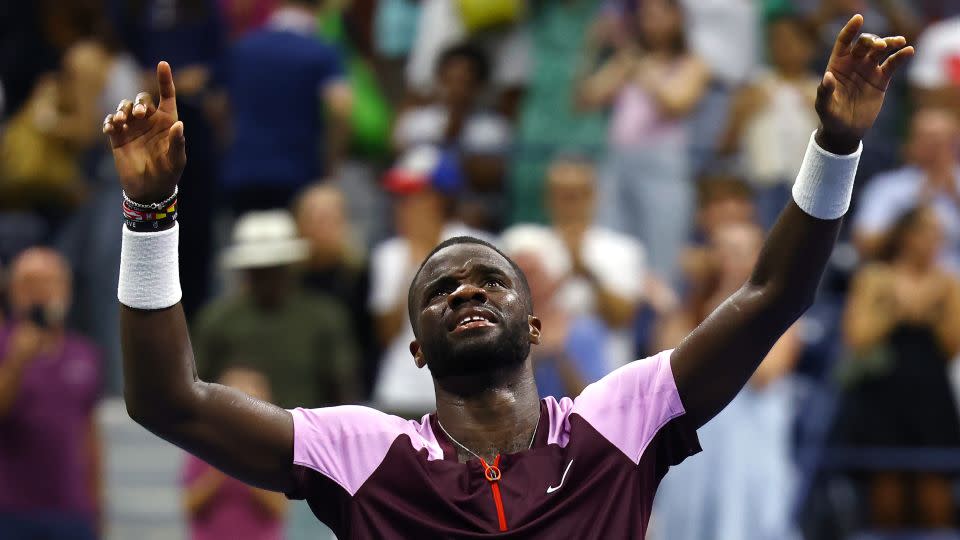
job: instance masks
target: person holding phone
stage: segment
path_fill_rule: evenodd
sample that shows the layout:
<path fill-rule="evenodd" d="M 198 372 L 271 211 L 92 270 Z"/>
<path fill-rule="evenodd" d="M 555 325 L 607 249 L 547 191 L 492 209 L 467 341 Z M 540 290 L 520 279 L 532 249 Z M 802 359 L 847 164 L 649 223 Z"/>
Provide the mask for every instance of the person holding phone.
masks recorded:
<path fill-rule="evenodd" d="M 100 387 L 100 355 L 88 340 L 64 327 L 71 296 L 71 272 L 64 258 L 52 249 L 35 247 L 21 253 L 11 264 L 9 295 L 11 317 L 7 324 L 0 326 L 0 535 L 6 540 L 45 538 L 53 540 L 89 540 L 97 537 L 101 505 L 100 442 L 93 414 Z"/>

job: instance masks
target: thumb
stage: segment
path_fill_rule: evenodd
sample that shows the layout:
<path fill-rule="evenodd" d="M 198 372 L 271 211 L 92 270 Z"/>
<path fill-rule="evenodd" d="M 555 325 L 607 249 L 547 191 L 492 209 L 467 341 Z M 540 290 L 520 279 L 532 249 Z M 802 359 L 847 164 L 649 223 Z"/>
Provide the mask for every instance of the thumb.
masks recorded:
<path fill-rule="evenodd" d="M 181 168 L 185 165 L 186 159 L 185 144 L 184 125 L 182 121 L 177 121 L 172 125 L 168 131 L 169 142 L 168 153 L 168 160 L 177 167 Z"/>
<path fill-rule="evenodd" d="M 823 110 L 836 90 L 837 85 L 837 81 L 834 75 L 829 71 L 827 71 L 824 76 L 817 90 L 816 103 L 816 107 L 818 111 Z"/>

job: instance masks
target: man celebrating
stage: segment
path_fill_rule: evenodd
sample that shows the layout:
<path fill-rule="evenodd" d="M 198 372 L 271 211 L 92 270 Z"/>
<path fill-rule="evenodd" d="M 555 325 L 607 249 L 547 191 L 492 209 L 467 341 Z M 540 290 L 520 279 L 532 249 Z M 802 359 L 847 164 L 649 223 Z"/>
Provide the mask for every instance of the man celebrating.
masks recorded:
<path fill-rule="evenodd" d="M 505 255 L 482 241 L 461 236 L 444 242 L 429 254 L 410 285 L 408 308 L 416 338 L 409 346 L 416 366 L 431 369 L 438 411 L 410 422 L 360 406 L 283 410 L 222 386 L 197 380 L 181 299 L 177 266 L 176 184 L 185 163 L 183 124 L 178 121 L 172 72 L 165 62 L 158 66 L 160 105 L 143 92 L 104 120 L 125 194 L 120 289 L 127 408 L 133 418 L 153 432 L 246 482 L 308 500 L 315 514 L 343 538 L 476 538 L 498 534 L 513 538 L 643 538 L 657 484 L 669 468 L 700 449 L 694 432 L 735 397 L 775 342 L 810 304 L 849 202 L 863 135 L 875 120 L 892 74 L 914 53 L 903 37 L 880 38 L 860 33 L 864 20 L 857 14 L 839 34 L 815 104 L 822 124 L 811 140 L 791 201 L 770 234 L 751 278 L 675 349 L 629 364 L 587 388 L 575 399 L 538 398 L 529 352 L 543 332 L 523 275 Z"/>

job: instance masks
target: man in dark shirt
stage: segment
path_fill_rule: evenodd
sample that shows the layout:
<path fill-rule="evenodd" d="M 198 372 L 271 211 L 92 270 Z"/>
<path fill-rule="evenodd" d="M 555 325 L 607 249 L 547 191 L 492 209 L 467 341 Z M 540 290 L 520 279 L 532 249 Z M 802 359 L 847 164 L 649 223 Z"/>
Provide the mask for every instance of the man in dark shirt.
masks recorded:
<path fill-rule="evenodd" d="M 362 538 L 607 538 L 644 537 L 656 486 L 668 469 L 699 449 L 695 430 L 717 414 L 740 390 L 780 336 L 811 303 L 851 198 L 862 138 L 874 122 L 892 74 L 913 52 L 904 39 L 859 35 L 864 21 L 858 14 L 841 30 L 815 104 L 822 124 L 812 138 L 790 202 L 769 235 L 751 278 L 675 349 L 627 365 L 587 388 L 575 400 L 538 397 L 529 352 L 543 331 L 522 272 L 496 248 L 475 238 L 461 237 L 444 242 L 428 255 L 411 284 L 407 305 L 416 339 L 409 346 L 417 367 L 428 367 L 434 381 L 437 412 L 409 421 L 358 406 L 284 410 L 196 378 L 180 297 L 176 263 L 177 223 L 158 221 L 154 232 L 137 233 L 125 226 L 118 297 L 121 301 L 127 407 L 132 417 L 155 433 L 249 483 L 308 500 L 313 511 L 341 537 Z M 170 199 L 185 161 L 183 124 L 177 120 L 172 72 L 163 62 L 158 67 L 161 101 L 157 107 L 143 94 L 105 119 L 122 185 L 133 204 L 146 205 Z"/>

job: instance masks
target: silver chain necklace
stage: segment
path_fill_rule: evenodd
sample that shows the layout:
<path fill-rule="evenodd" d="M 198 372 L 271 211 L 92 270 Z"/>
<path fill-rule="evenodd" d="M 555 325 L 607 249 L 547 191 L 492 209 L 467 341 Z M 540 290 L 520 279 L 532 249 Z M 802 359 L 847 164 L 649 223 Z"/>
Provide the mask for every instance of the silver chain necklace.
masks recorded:
<path fill-rule="evenodd" d="M 446 436 L 454 443 L 461 448 L 479 459 L 482 463 L 486 464 L 486 461 L 478 454 L 461 443 L 448 432 L 440 421 L 439 416 L 437 416 L 437 424 Z M 527 450 L 532 448 L 539 425 L 539 415 L 529 444 Z"/>

